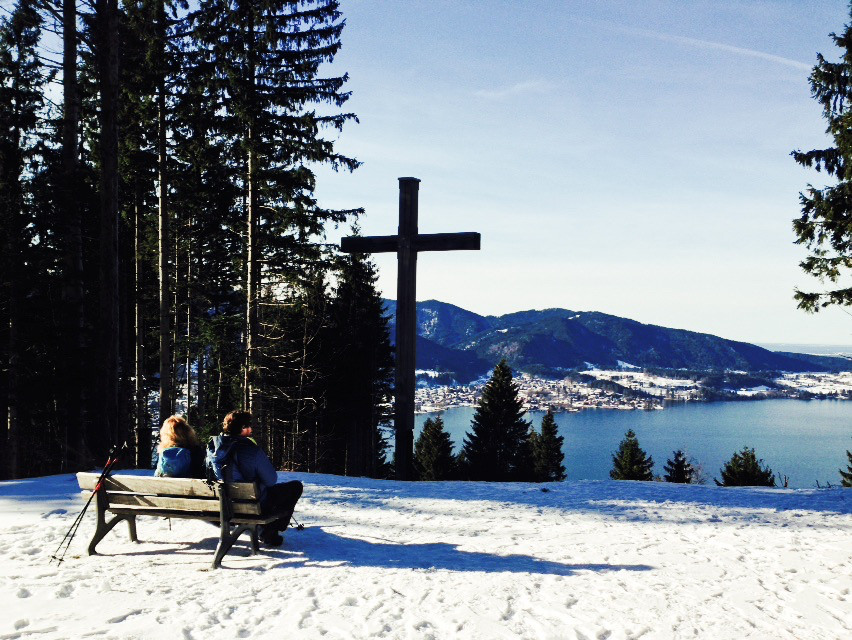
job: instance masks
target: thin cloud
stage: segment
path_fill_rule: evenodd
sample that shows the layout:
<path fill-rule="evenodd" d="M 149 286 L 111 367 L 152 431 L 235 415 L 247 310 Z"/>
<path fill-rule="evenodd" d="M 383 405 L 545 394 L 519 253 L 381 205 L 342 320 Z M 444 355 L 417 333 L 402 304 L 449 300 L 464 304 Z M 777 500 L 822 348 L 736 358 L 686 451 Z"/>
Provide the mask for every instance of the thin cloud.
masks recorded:
<path fill-rule="evenodd" d="M 589 21 L 584 22 L 593 22 L 599 25 L 624 33 L 697 48 L 723 51 L 737 55 L 761 59 L 794 68 L 799 70 L 810 71 L 814 66 L 796 60 L 752 49 L 711 41 L 623 26 L 599 21 Z"/>
<path fill-rule="evenodd" d="M 552 84 L 541 81 L 526 81 L 502 88 L 491 90 L 479 90 L 474 93 L 476 96 L 489 99 L 503 99 L 509 97 L 531 93 L 545 93 L 553 88 Z"/>

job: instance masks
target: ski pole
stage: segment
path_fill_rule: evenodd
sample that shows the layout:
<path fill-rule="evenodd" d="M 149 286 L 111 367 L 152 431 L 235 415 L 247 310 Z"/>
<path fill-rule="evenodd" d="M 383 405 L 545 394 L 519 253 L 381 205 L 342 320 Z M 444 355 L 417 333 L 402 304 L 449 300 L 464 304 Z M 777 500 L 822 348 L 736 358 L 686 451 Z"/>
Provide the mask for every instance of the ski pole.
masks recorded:
<path fill-rule="evenodd" d="M 50 560 L 56 560 L 59 565 L 64 560 L 64 556 L 72 541 L 92 500 L 97 492 L 102 486 L 103 480 L 106 474 L 109 473 L 117 460 L 116 458 L 109 457 L 91 495 L 65 535 Z M 61 555 L 58 555 L 61 549 Z"/>
<path fill-rule="evenodd" d="M 81 511 L 77 516 L 49 561 L 56 560 L 59 565 L 64 560 L 64 556 L 70 546 L 70 544 L 74 537 L 92 500 L 97 492 L 102 488 L 105 477 L 111 472 L 113 468 L 120 458 L 122 453 L 127 449 L 126 441 L 119 450 L 116 446 L 110 448 L 107 461 L 96 483 L 95 487 Z M 58 555 L 61 549 L 61 555 Z"/>

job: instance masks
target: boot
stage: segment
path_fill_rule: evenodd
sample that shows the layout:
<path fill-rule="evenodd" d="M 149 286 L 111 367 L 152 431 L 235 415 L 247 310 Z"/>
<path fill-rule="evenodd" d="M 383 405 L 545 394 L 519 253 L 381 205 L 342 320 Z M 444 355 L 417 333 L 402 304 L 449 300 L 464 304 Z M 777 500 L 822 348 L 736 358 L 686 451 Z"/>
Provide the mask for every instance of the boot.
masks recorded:
<path fill-rule="evenodd" d="M 259 537 L 261 542 L 264 546 L 275 547 L 279 547 L 283 542 L 283 538 L 273 526 L 269 525 L 264 525 L 261 529 Z"/>

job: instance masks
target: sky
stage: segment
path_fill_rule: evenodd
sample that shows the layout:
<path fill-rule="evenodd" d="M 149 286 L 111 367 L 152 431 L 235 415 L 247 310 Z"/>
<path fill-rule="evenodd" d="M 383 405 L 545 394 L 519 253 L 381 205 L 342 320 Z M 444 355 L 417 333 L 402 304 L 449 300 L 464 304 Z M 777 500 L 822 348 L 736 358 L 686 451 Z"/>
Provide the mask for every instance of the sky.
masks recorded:
<path fill-rule="evenodd" d="M 791 220 L 799 215 L 798 194 L 810 183 L 822 187 L 827 177 L 796 165 L 789 152 L 828 145 L 820 107 L 811 97 L 808 76 L 819 52 L 834 60 L 838 51 L 828 36 L 849 21 L 849 6 L 842 0 L 709 0 L 579 1 L 341 0 L 346 24 L 341 52 L 327 71 L 350 74 L 348 109 L 360 118 L 339 134 L 337 149 L 364 162 L 353 174 L 320 170 L 316 194 L 323 206 L 366 208 L 360 223 L 363 235 L 394 235 L 398 224 L 398 176 L 420 178 L 419 223 L 421 233 L 476 231 L 482 233 L 482 251 L 421 253 L 418 258 L 417 300 L 439 299 L 485 315 L 553 307 L 610 313 L 648 323 L 699 331 L 751 342 L 852 344 L 852 313 L 835 307 L 813 315 L 796 310 L 793 289 L 817 290 L 822 285 L 797 267 L 807 252 L 794 242 Z M 379 288 L 387 298 L 396 296 L 396 254 L 378 254 Z M 346 234 L 344 228 L 328 231 L 330 241 Z"/>

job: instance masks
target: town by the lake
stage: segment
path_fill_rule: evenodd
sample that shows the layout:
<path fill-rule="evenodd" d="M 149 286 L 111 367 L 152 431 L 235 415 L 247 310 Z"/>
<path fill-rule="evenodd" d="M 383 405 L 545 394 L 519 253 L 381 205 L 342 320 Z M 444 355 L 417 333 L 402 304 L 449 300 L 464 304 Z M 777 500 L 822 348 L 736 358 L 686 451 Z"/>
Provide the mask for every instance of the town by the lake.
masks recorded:
<path fill-rule="evenodd" d="M 786 398 L 802 400 L 819 399 L 852 400 L 852 372 L 828 373 L 786 373 L 772 379 L 770 385 L 716 387 L 710 388 L 699 379 L 690 378 L 667 377 L 640 370 L 603 370 L 593 369 L 560 379 L 549 379 L 520 372 L 515 378 L 525 410 L 536 411 L 575 412 L 587 409 L 642 410 L 663 410 L 668 404 L 717 400 L 757 400 L 773 398 Z M 481 396 L 485 383 L 484 379 L 467 385 L 433 386 L 423 383 L 416 389 L 415 404 L 417 413 L 433 413 L 460 406 L 476 406 Z M 419 370 L 421 380 L 428 381 L 431 372 Z M 742 375 L 748 379 L 745 372 L 727 372 Z"/>

